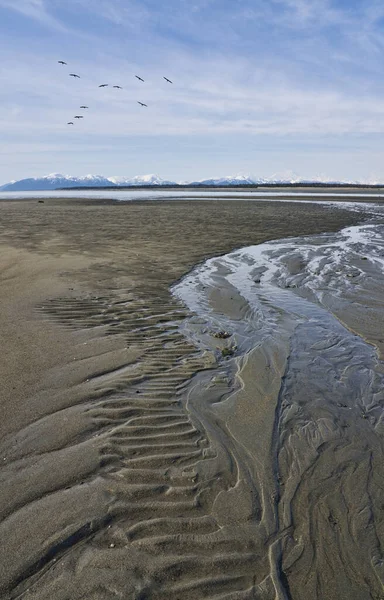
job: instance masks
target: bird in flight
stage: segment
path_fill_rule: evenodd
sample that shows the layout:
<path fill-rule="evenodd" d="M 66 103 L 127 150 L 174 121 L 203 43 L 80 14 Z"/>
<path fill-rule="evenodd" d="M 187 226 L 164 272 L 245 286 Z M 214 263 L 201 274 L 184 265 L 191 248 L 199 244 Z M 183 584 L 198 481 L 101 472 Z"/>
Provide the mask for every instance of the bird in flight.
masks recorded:
<path fill-rule="evenodd" d="M 173 84 L 173 82 L 169 79 L 167 77 L 163 77 L 168 83 Z"/>
<path fill-rule="evenodd" d="M 62 65 L 66 65 L 68 64 L 64 61 L 60 60 L 57 62 Z"/>
<path fill-rule="evenodd" d="M 139 101 L 137 102 L 143 107 L 147 107 L 147 105 L 146 104 Z"/>
<path fill-rule="evenodd" d="M 74 125 L 74 123 L 72 122 L 68 122 L 67 125 Z"/>
<path fill-rule="evenodd" d="M 77 115 L 73 118 L 78 119 L 82 119 L 85 117 Z"/>
<path fill-rule="evenodd" d="M 121 86 L 115 85 L 112 87 L 118 89 L 123 89 Z"/>
<path fill-rule="evenodd" d="M 72 73 L 68 75 L 75 78 L 80 78 L 80 76 L 76 74 Z"/>
<path fill-rule="evenodd" d="M 144 82 L 144 80 L 140 77 L 136 75 L 135 76 L 136 78 L 141 81 Z"/>
<path fill-rule="evenodd" d="M 79 107 L 82 109 L 88 109 L 89 107 L 84 105 Z"/>
<path fill-rule="evenodd" d="M 100 87 L 98 88 L 100 88 L 108 87 L 108 84 L 102 84 L 98 86 Z"/>

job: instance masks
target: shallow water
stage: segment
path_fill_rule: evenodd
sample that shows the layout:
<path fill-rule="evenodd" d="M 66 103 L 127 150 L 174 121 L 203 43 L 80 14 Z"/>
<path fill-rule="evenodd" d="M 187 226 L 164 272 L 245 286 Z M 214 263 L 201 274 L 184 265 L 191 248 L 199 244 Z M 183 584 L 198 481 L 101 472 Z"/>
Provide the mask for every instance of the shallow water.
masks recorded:
<path fill-rule="evenodd" d="M 271 574 L 276 598 L 383 598 L 382 468 L 384 455 L 384 365 L 377 350 L 384 347 L 384 214 L 379 207 L 371 207 L 370 220 L 359 226 L 346 228 L 338 233 L 284 239 L 245 248 L 208 261 L 191 272 L 172 291 L 196 316 L 184 322 L 184 334 L 201 348 L 219 353 L 227 346 L 234 354 L 235 359 L 223 361 L 223 374 L 237 373 L 234 393 L 210 415 L 221 426 L 232 443 L 233 455 L 243 472 L 261 460 L 264 466 L 253 471 L 252 484 L 261 498 L 260 510 L 270 539 L 279 540 L 270 546 Z M 218 341 L 213 332 L 230 333 L 227 339 Z M 283 357 L 284 368 L 275 367 Z M 256 410 L 254 423 L 248 418 Z M 248 388 L 248 400 L 243 398 Z"/>
<path fill-rule="evenodd" d="M 345 302 L 347 298 L 360 294 L 373 279 L 377 284 L 384 280 L 384 210 L 379 207 L 372 207 L 370 223 L 347 228 L 335 234 L 323 234 L 299 238 L 287 238 L 241 249 L 220 257 L 210 259 L 195 269 L 171 290 L 192 311 L 202 317 L 206 329 L 208 322 L 211 327 L 231 330 L 239 343 L 239 350 L 251 349 L 262 336 L 265 329 L 269 330 L 272 322 L 278 323 L 282 311 L 299 322 L 326 321 L 330 329 L 341 328 L 340 319 L 328 309 L 330 296 L 334 305 Z M 215 298 L 218 289 L 229 294 L 234 305 L 239 298 L 247 305 L 245 317 L 234 319 L 221 308 L 220 313 L 215 310 Z M 351 333 L 345 328 L 344 334 L 347 338 Z M 191 331 L 196 329 L 192 318 Z M 199 333 L 201 337 L 204 333 L 204 326 Z M 247 345 L 243 338 L 249 338 Z"/>
<path fill-rule="evenodd" d="M 0 192 L 0 200 L 39 199 L 49 198 L 58 199 L 68 198 L 81 199 L 92 199 L 96 200 L 109 199 L 120 201 L 152 200 L 161 199 L 179 199 L 190 200 L 202 198 L 211 198 L 230 199 L 241 198 L 262 200 L 263 199 L 272 199 L 284 201 L 288 198 L 293 200 L 303 198 L 308 198 L 317 203 L 328 202 L 334 197 L 337 201 L 336 206 L 340 206 L 340 200 L 347 203 L 349 199 L 355 204 L 360 199 L 372 200 L 384 198 L 384 194 L 376 192 L 351 192 L 347 191 L 337 192 L 309 191 L 305 192 L 289 191 L 274 191 L 256 190 L 252 191 L 231 189 L 230 191 L 202 190 L 173 191 L 157 189 L 149 190 L 111 190 L 107 188 L 103 190 L 63 190 L 41 191 L 7 192 Z M 359 204 L 364 208 L 365 204 L 361 201 Z M 316 201 L 316 197 L 321 199 Z"/>

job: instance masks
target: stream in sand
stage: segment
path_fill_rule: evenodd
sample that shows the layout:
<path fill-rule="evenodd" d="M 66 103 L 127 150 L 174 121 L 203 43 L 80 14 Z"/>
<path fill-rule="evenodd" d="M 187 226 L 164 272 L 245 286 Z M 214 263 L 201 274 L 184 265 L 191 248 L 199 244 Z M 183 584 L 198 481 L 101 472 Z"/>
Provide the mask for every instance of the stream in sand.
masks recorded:
<path fill-rule="evenodd" d="M 209 260 L 190 273 L 171 290 L 195 314 L 182 324 L 184 334 L 204 351 L 220 354 L 227 347 L 234 356 L 222 359 L 220 371 L 209 381 L 205 374 L 197 377 L 189 397 L 188 410 L 198 416 L 219 447 L 227 449 L 236 474 L 231 487 L 221 494 L 211 513 L 217 518 L 226 513 L 225 529 L 229 521 L 250 548 L 257 538 L 269 548 L 269 576 L 247 591 L 250 598 L 355 598 L 359 600 L 384 598 L 383 535 L 384 366 L 379 353 L 384 347 L 384 212 L 379 207 L 371 207 L 368 219 L 360 226 L 346 228 L 338 233 L 284 239 L 245 248 Z M 205 388 L 212 389 L 211 403 L 198 399 Z M 215 331 L 231 334 L 225 340 L 215 337 Z M 256 559 L 256 570 L 263 571 Z"/>

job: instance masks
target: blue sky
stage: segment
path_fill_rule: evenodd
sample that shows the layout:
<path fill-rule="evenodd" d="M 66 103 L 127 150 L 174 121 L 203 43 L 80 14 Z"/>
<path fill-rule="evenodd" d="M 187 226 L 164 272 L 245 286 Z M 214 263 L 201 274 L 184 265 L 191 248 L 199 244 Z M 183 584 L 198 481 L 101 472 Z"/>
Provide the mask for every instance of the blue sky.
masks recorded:
<path fill-rule="evenodd" d="M 188 180 L 235 174 L 250 174 L 260 178 L 294 173 L 302 177 L 384 182 L 384 2 L 373 0 L 119 0 L 0 0 L 0 182 L 57 172 L 76 175 L 93 174 L 134 176 L 152 172 L 171 180 Z M 73 127 L 65 125 L 78 113 L 81 103 L 90 106 L 85 118 Z M 97 88 L 100 83 L 123 86 L 123 90 Z M 81 79 L 69 78 L 69 72 L 79 73 Z M 141 108 L 136 101 L 147 102 L 149 108 Z M 145 84 L 135 79 L 135 73 L 145 79 Z M 67 61 L 68 67 L 58 65 L 57 60 Z M 163 76 L 171 78 L 173 86 L 164 81 Z"/>

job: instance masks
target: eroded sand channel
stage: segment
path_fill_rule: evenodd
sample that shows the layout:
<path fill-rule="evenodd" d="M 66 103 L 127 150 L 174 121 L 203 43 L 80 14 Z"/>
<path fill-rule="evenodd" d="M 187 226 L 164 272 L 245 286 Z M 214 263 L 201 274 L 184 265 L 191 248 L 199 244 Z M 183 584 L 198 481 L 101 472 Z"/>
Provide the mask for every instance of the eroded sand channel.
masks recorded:
<path fill-rule="evenodd" d="M 173 288 L 173 292 L 197 315 L 183 325 L 186 336 L 200 346 L 220 353 L 222 348 L 231 348 L 235 355 L 210 382 L 213 389 L 227 379 L 235 379 L 234 393 L 216 395 L 212 392 L 213 403 L 209 406 L 198 401 L 198 385 L 191 393 L 190 406 L 215 424 L 236 467 L 236 482 L 212 510 L 220 515 L 221 505 L 228 502 L 226 515 L 231 514 L 243 536 L 243 542 L 256 552 L 255 539 L 262 539 L 269 548 L 270 571 L 266 580 L 253 588 L 254 597 L 264 598 L 262 586 L 272 586 L 265 598 L 382 598 L 384 577 L 382 546 L 383 537 L 383 448 L 384 364 L 380 358 L 384 335 L 384 228 L 377 214 L 370 224 L 347 228 L 336 234 L 281 240 L 243 249 L 209 261 L 192 272 Z M 218 346 L 214 331 L 226 331 L 232 335 Z"/>

